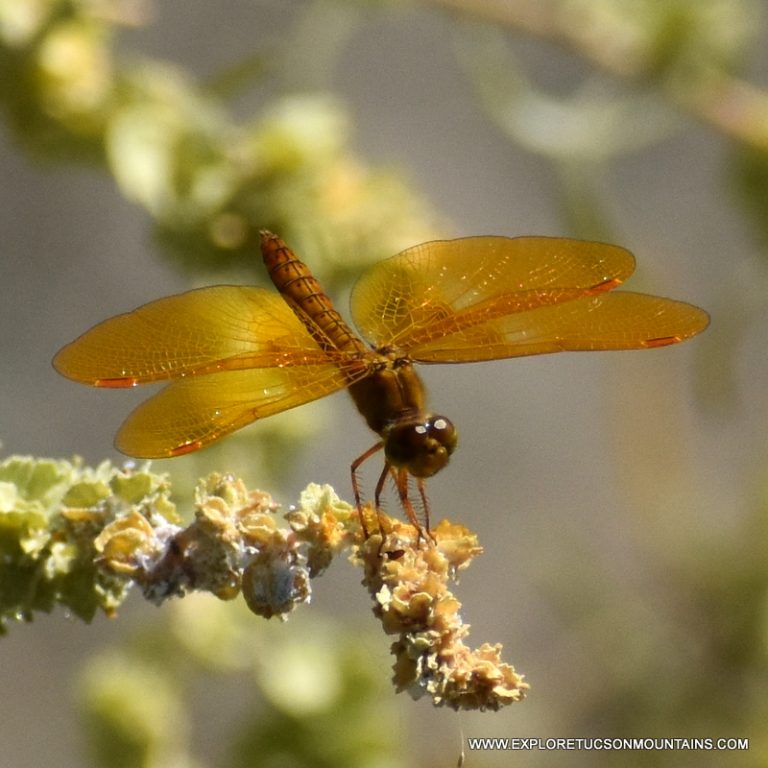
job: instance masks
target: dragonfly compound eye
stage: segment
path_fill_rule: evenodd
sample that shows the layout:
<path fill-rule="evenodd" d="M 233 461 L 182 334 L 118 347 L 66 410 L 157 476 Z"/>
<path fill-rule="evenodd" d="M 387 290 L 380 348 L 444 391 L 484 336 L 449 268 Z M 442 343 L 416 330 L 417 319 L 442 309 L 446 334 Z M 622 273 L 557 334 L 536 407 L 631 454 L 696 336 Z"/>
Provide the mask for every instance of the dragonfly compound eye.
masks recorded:
<path fill-rule="evenodd" d="M 429 477 L 435 474 L 446 465 L 457 443 L 457 434 L 454 426 L 447 418 L 440 416 L 429 416 L 425 421 L 396 423 L 385 433 L 385 451 L 387 459 L 396 467 L 405 467 L 414 477 Z"/>

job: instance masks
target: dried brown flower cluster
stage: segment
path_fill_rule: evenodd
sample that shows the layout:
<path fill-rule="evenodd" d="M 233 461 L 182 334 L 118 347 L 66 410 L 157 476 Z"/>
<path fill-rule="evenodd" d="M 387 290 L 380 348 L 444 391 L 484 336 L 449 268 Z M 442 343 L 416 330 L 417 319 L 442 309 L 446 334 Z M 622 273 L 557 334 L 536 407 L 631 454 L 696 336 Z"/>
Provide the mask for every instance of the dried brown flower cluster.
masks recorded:
<path fill-rule="evenodd" d="M 386 633 L 400 635 L 391 648 L 396 658 L 394 680 L 398 690 L 407 690 L 415 699 L 428 694 L 436 705 L 460 709 L 498 709 L 504 705 L 523 699 L 529 686 L 513 668 L 500 660 L 501 645 L 486 643 L 473 651 L 462 642 L 470 630 L 459 614 L 461 604 L 448 589 L 448 581 L 482 552 L 475 535 L 462 526 L 443 521 L 432 531 L 433 540 L 425 540 L 413 526 L 378 514 L 382 532 L 373 535 L 358 547 L 355 557 L 365 568 L 364 582 L 375 600 L 374 612 L 381 620 Z"/>
<path fill-rule="evenodd" d="M 484 644 L 474 651 L 463 644 L 469 630 L 459 612 L 461 605 L 448 588 L 448 582 L 481 551 L 476 536 L 462 526 L 443 521 L 427 537 L 411 525 L 367 509 L 366 529 L 378 531 L 366 539 L 356 509 L 338 498 L 329 486 L 310 485 L 303 493 L 298 506 L 284 514 L 289 525 L 281 525 L 270 495 L 257 491 L 247 491 L 242 482 L 229 476 L 212 475 L 197 489 L 195 521 L 185 528 L 142 515 L 137 509 L 107 525 L 96 540 L 100 566 L 138 582 L 147 598 L 157 602 L 195 590 L 209 591 L 223 599 L 232 599 L 241 592 L 251 611 L 263 617 L 286 616 L 299 605 L 310 601 L 310 579 L 321 574 L 337 555 L 347 549 L 353 562 L 363 567 L 363 582 L 374 599 L 374 611 L 388 634 L 399 635 L 391 647 L 395 656 L 394 681 L 398 690 L 407 690 L 415 699 L 428 694 L 436 705 L 462 709 L 496 709 L 523 698 L 528 686 L 512 667 L 500 660 L 501 645 Z"/>
<path fill-rule="evenodd" d="M 135 510 L 105 527 L 95 542 L 100 564 L 111 571 L 127 575 L 142 588 L 145 597 L 157 603 L 174 596 L 182 596 L 191 590 L 208 591 L 222 599 L 232 599 L 241 592 L 252 611 L 267 618 L 288 613 L 298 604 L 309 600 L 309 577 L 297 539 L 289 529 L 279 527 L 274 513 L 278 506 L 265 492 L 247 490 L 242 482 L 230 476 L 213 474 L 197 487 L 195 502 L 195 521 L 185 528 L 149 519 Z"/>

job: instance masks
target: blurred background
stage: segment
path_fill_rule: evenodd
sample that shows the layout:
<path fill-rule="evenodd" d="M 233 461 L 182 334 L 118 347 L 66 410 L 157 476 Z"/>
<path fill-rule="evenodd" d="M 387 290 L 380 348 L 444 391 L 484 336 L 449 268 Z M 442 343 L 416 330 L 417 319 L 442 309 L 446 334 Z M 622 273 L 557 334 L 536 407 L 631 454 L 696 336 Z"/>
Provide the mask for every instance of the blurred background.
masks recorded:
<path fill-rule="evenodd" d="M 768 69 L 766 5 L 758 0 L 507 0 L 230 0 L 222 4 L 191 0 L 0 0 L 0 243 L 0 435 L 3 457 L 13 454 L 123 461 L 111 444 L 121 420 L 147 393 L 88 390 L 56 375 L 49 362 L 56 350 L 100 320 L 161 296 L 203 284 L 261 282 L 261 260 L 242 236 L 245 221 L 277 230 L 315 270 L 345 313 L 348 287 L 366 265 L 423 240 L 476 234 L 573 236 L 619 243 L 635 252 L 639 267 L 628 288 L 690 301 L 711 312 L 707 333 L 683 345 L 650 351 L 562 355 L 423 370 L 434 408 L 458 424 L 461 444 L 449 468 L 428 484 L 434 515 L 469 525 L 486 549 L 456 589 L 471 627 L 470 645 L 495 641 L 532 686 L 527 699 L 498 713 L 453 713 L 393 692 L 388 647 L 355 570 L 342 560 L 314 584 L 313 603 L 285 624 L 264 621 L 215 599 L 186 599 L 158 610 L 134 596 L 113 620 L 84 625 L 57 612 L 14 627 L 0 641 L 0 729 L 4 766 L 31 768 L 54 761 L 57 766 L 456 766 L 465 737 L 748 737 L 749 752 L 466 753 L 465 766 L 538 765 L 768 765 L 767 561 L 766 554 L 767 355 Z M 232 471 L 289 506 L 308 482 L 330 483 L 349 500 L 349 463 L 372 444 L 372 436 L 344 393 L 263 422 L 200 454 L 152 465 L 171 474 L 181 510 L 189 510 L 194 479 L 211 471 Z"/>

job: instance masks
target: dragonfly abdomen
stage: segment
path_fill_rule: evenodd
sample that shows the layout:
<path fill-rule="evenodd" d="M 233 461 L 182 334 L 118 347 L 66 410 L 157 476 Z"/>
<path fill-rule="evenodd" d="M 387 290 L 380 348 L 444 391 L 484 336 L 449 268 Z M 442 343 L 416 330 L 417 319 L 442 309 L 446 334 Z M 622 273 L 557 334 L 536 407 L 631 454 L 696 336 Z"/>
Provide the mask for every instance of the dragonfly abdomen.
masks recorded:
<path fill-rule="evenodd" d="M 261 231 L 261 248 L 264 262 L 272 282 L 294 311 L 312 336 L 324 350 L 354 350 L 363 353 L 368 351 L 365 345 L 352 331 L 333 305 L 307 266 L 299 260 L 281 238 L 267 231 Z"/>

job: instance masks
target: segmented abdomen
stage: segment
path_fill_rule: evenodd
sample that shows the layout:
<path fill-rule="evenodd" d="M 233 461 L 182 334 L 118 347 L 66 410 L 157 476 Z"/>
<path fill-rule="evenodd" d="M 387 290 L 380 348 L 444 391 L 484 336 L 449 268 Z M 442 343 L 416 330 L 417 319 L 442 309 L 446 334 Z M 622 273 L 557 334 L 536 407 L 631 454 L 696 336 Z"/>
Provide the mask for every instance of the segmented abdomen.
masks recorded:
<path fill-rule="evenodd" d="M 349 327 L 334 307 L 332 303 L 306 265 L 300 261 L 282 239 L 268 231 L 261 231 L 261 247 L 263 259 L 273 284 L 293 309 L 322 349 L 329 351 L 334 350 L 357 351 L 364 353 L 369 351 L 363 342 Z"/>

